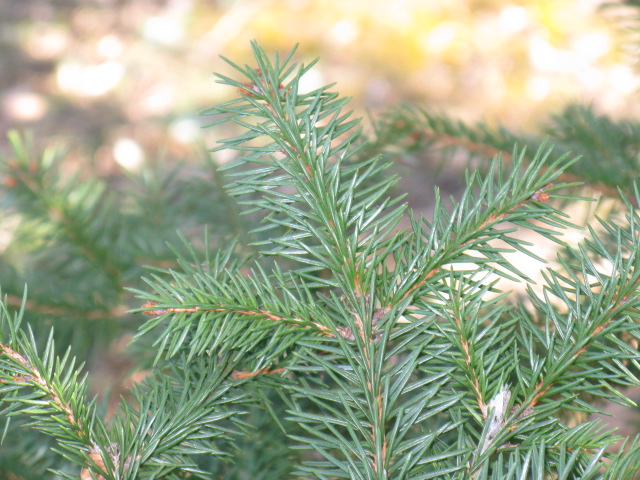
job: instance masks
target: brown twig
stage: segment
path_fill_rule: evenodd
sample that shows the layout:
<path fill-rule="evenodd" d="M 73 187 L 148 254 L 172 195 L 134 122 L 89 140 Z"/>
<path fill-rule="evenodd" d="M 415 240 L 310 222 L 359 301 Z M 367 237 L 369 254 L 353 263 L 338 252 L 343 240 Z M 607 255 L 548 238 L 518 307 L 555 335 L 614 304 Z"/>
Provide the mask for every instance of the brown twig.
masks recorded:
<path fill-rule="evenodd" d="M 271 370 L 267 368 L 259 370 L 253 372 L 234 370 L 230 375 L 231 379 L 240 380 L 260 375 L 278 374 L 284 372 L 284 368 L 278 368 Z"/>
<path fill-rule="evenodd" d="M 165 308 L 154 308 L 159 304 L 156 302 L 148 302 L 142 306 L 144 315 L 157 316 L 168 314 L 193 313 L 202 312 L 212 312 L 221 313 L 219 312 L 234 313 L 250 317 L 262 317 L 277 322 L 282 322 L 296 326 L 301 326 L 305 328 L 312 328 L 314 327 L 324 334 L 331 337 L 334 335 L 328 327 L 316 322 L 311 322 L 309 326 L 308 322 L 300 318 L 293 318 L 277 315 L 267 310 L 262 309 L 258 310 L 216 307 L 210 308 L 202 308 L 198 306 L 190 307 L 181 307 L 175 308 L 171 307 Z M 344 338 L 352 337 L 351 329 L 347 327 L 339 327 L 335 330 Z"/>

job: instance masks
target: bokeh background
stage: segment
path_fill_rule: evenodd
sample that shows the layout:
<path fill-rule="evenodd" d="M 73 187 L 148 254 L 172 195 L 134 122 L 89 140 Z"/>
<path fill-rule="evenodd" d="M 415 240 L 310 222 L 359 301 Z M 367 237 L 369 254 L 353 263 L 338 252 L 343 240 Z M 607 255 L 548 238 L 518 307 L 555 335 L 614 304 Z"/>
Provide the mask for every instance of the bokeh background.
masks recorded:
<path fill-rule="evenodd" d="M 298 59 L 307 62 L 319 56 L 322 62 L 304 78 L 308 88 L 335 81 L 340 92 L 353 98 L 352 107 L 360 114 L 373 114 L 402 102 L 417 103 L 468 121 L 479 119 L 500 122 L 512 128 L 530 128 L 570 101 L 593 103 L 600 112 L 621 116 L 638 114 L 637 89 L 640 81 L 627 48 L 630 37 L 624 31 L 625 9 L 601 9 L 602 1 L 586 0 L 323 0 L 0 0 L 0 149 L 8 128 L 32 130 L 39 144 L 61 139 L 78 158 L 97 163 L 106 175 L 159 158 L 188 160 L 199 142 L 213 147 L 217 132 L 200 128 L 206 121 L 198 112 L 236 93 L 215 83 L 212 72 L 232 73 L 219 54 L 244 64 L 251 57 L 249 42 L 255 38 L 265 50 L 287 52 L 298 43 Z"/>

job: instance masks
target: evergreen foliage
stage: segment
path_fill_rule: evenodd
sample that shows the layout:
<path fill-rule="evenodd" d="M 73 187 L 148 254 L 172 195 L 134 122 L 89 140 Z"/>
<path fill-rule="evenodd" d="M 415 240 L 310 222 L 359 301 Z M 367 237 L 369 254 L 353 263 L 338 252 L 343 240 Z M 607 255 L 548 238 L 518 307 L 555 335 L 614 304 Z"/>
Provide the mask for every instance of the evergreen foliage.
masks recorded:
<path fill-rule="evenodd" d="M 101 187 L 98 181 L 61 181 L 57 157 L 48 152 L 36 160 L 16 135 L 12 137 L 15 156 L 2 162 L 7 188 L 4 201 L 24 220 L 15 230 L 15 238 L 36 239 L 26 276 L 4 257 L 6 299 L 0 314 L 0 397 L 7 424 L 3 449 L 28 430 L 48 437 L 57 460 L 48 453 L 6 456 L 19 464 L 10 469 L 1 457 L 0 466 L 16 478 L 39 478 L 48 467 L 60 478 L 105 479 L 254 478 L 385 479 L 632 479 L 640 469 L 640 438 L 624 439 L 586 415 L 599 412 L 602 398 L 631 407 L 624 388 L 638 385 L 640 246 L 638 240 L 640 191 L 624 172 L 637 172 L 637 125 L 596 116 L 589 108 L 572 107 L 556 119 L 549 143 L 502 130 L 465 126 L 418 109 L 398 109 L 377 122 L 373 139 L 367 139 L 341 97 L 328 86 L 307 93 L 299 90 L 300 79 L 313 65 L 293 64 L 294 53 L 272 59 L 254 42 L 255 67 L 232 65 L 238 77 L 219 76 L 220 82 L 236 89 L 239 97 L 207 111 L 213 124 L 234 123 L 239 135 L 221 141 L 218 149 L 235 149 L 240 156 L 226 167 L 227 191 L 256 227 L 247 234 L 233 206 L 209 178 L 169 175 L 162 181 L 147 172 L 132 181 L 135 196 Z M 118 307 L 127 301 L 124 285 L 140 299 L 139 315 L 146 317 L 133 341 L 150 367 L 145 379 L 134 387 L 110 419 L 88 394 L 85 370 L 52 333 L 44 337 L 24 321 L 31 310 L 38 314 L 86 321 L 96 315 L 107 323 L 127 319 Z M 467 171 L 464 191 L 458 199 L 436 199 L 429 219 L 414 213 L 395 192 L 396 177 L 389 174 L 391 150 L 404 152 L 436 146 L 453 147 L 490 159 Z M 567 202 L 584 202 L 577 178 L 608 188 L 620 187 L 621 213 L 587 226 L 585 240 L 577 245 L 566 234 L 579 227 L 563 209 Z M 558 262 L 543 271 L 543 285 L 534 286 L 531 272 L 519 257 L 542 261 L 536 243 L 523 240 L 523 230 L 558 245 Z M 226 231 L 203 232 L 203 225 L 222 224 L 226 215 L 238 240 L 226 241 Z M 30 287 L 16 312 L 12 307 L 25 278 Z M 505 281 L 527 285 L 523 295 L 504 287 Z M 604 151 L 617 168 L 597 169 Z M 138 281 L 142 263 L 153 265 L 143 283 Z M 171 238 L 176 229 L 191 234 Z"/>
<path fill-rule="evenodd" d="M 564 154 L 580 157 L 580 162 L 567 165 L 563 179 L 586 182 L 590 187 L 608 195 L 617 196 L 617 187 L 626 192 L 632 192 L 637 178 L 637 153 L 640 146 L 640 123 L 630 120 L 615 120 L 607 116 L 597 114 L 591 106 L 571 104 L 560 113 L 549 118 L 540 133 L 524 135 L 501 126 L 496 127 L 485 124 L 468 125 L 414 106 L 404 106 L 385 115 L 376 123 L 376 137 L 372 147 L 386 151 L 400 147 L 404 151 L 412 152 L 437 149 L 441 151 L 443 165 L 455 152 L 469 156 L 469 161 L 483 159 L 478 167 L 484 170 L 489 159 L 501 153 L 507 159 L 514 144 L 530 147 L 522 154 L 527 156 L 527 162 L 531 162 L 538 146 L 547 141 L 552 142 L 556 155 Z"/>

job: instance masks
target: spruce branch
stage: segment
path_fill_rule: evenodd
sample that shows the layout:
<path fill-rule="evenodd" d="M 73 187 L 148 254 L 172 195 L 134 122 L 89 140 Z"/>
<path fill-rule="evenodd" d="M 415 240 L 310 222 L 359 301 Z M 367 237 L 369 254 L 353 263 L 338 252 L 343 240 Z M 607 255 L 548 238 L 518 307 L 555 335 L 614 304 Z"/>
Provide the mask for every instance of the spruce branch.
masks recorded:
<path fill-rule="evenodd" d="M 17 312 L 12 316 L 3 302 L 0 308 L 0 377 L 2 384 L 0 388 L 0 399 L 5 406 L 1 413 L 10 416 L 21 414 L 31 417 L 32 421 L 27 425 L 55 438 L 61 454 L 74 463 L 83 465 L 88 459 L 88 453 L 96 448 L 96 441 L 102 441 L 106 436 L 104 425 L 95 417 L 95 401 L 86 401 L 86 375 L 81 374 L 82 365 L 78 369 L 68 350 L 63 358 L 56 357 L 53 336 L 49 337 L 43 353 L 40 355 L 33 333 L 27 333 L 20 329 L 24 308 Z M 102 470 L 95 471 L 99 474 L 104 474 Z"/>
<path fill-rule="evenodd" d="M 249 402 L 245 394 L 238 392 L 236 388 L 241 382 L 232 376 L 235 362 L 231 357 L 223 356 L 201 357 L 195 360 L 179 359 L 167 368 L 159 369 L 132 390 L 135 401 L 121 404 L 119 413 L 112 427 L 112 435 L 118 445 L 121 460 L 117 471 L 126 479 L 149 478 L 179 478 L 186 473 L 199 478 L 209 478 L 208 473 L 198 465 L 197 457 L 205 454 L 220 457 L 228 456 L 229 452 L 223 446 L 230 447 L 231 438 L 249 428 L 238 418 L 245 413 Z"/>
<path fill-rule="evenodd" d="M 230 193 L 237 196 L 258 193 L 264 197 L 250 201 L 254 207 L 248 211 L 264 210 L 268 214 L 264 221 L 269 229 L 282 225 L 286 230 L 282 236 L 269 238 L 270 248 L 262 253 L 281 256 L 308 264 L 307 275 L 315 270 L 328 268 L 342 273 L 333 277 L 333 286 L 339 285 L 344 291 L 361 290 L 362 285 L 350 285 L 360 278 L 368 255 L 386 248 L 385 235 L 396 227 L 405 206 L 395 206 L 400 199 L 385 200 L 373 208 L 395 182 L 395 178 L 384 178 L 367 188 L 359 188 L 363 178 L 371 177 L 385 167 L 376 159 L 356 164 L 349 162 L 355 151 L 348 148 L 359 139 L 358 120 L 349 120 L 351 113 L 341 113 L 346 100 L 328 91 L 330 85 L 308 93 L 298 93 L 298 80 L 311 66 L 289 67 L 290 54 L 280 67 L 278 57 L 272 66 L 254 43 L 254 50 L 259 67 L 255 70 L 231 65 L 247 76 L 253 86 L 250 94 L 212 109 L 207 114 L 223 115 L 223 121 L 232 121 L 248 130 L 244 135 L 221 142 L 220 148 L 232 148 L 245 152 L 249 148 L 246 143 L 262 139 L 265 145 L 242 157 L 228 168 L 235 169 L 254 163 L 261 166 L 250 173 L 244 171 L 233 174 L 242 177 L 230 186 Z M 225 77 L 220 77 L 222 83 L 234 86 L 243 84 Z M 254 125 L 245 121 L 245 117 L 256 117 L 262 120 Z M 285 193 L 285 189 L 294 189 L 292 193 Z M 307 244 L 309 240 L 318 244 Z"/>
<path fill-rule="evenodd" d="M 23 311 L 19 311 L 12 317 L 3 303 L 0 321 L 0 372 L 1 377 L 0 398 L 5 407 L 1 413 L 10 416 L 27 415 L 33 420 L 23 427 L 34 428 L 56 439 L 59 453 L 73 463 L 82 467 L 81 479 L 179 478 L 176 472 L 187 472 L 201 478 L 208 478 L 192 457 L 204 454 L 219 456 L 229 455 L 220 446 L 229 443 L 231 436 L 247 428 L 237 417 L 243 414 L 242 406 L 247 404 L 246 395 L 233 391 L 245 377 L 233 374 L 237 361 L 226 356 L 198 358 L 195 362 L 183 360 L 167 368 L 158 369 L 141 384 L 133 389 L 134 400 L 121 405 L 121 411 L 107 428 L 97 415 L 95 401 L 87 399 L 86 375 L 81 375 L 82 365 L 78 369 L 68 351 L 63 358 L 56 357 L 52 335 L 41 354 L 38 350 L 34 336 L 20 329 Z M 74 478 L 65 473 L 57 472 L 65 478 Z"/>
<path fill-rule="evenodd" d="M 30 137 L 9 131 L 10 154 L 0 156 L 0 175 L 5 187 L 0 193 L 0 199 L 6 208 L 2 226 L 7 232 L 7 243 L 0 254 L 0 272 L 3 278 L 3 287 L 13 305 L 19 306 L 22 289 L 25 282 L 30 285 L 29 314 L 54 315 L 62 322 L 83 318 L 101 319 L 122 317 L 127 309 L 124 285 L 138 285 L 143 264 L 175 266 L 175 257 L 166 244 L 167 239 L 174 242 L 180 238 L 174 232 L 179 231 L 188 236 L 201 234 L 206 223 L 216 224 L 216 229 L 210 232 L 209 239 L 216 240 L 226 236 L 225 225 L 236 217 L 225 194 L 210 185 L 219 175 L 208 158 L 201 158 L 202 167 L 189 173 L 166 170 L 162 165 L 145 167 L 136 173 L 130 173 L 117 183 L 90 172 L 76 173 L 61 148 L 48 147 L 40 151 L 34 148 Z M 207 200 L 221 208 L 212 209 L 207 206 Z M 235 229 L 239 232 L 243 227 L 236 222 Z"/>
<path fill-rule="evenodd" d="M 309 93 L 299 93 L 298 82 L 308 67 L 290 65 L 291 56 L 271 62 L 255 43 L 256 68 L 233 66 L 245 79 L 220 78 L 222 83 L 236 88 L 241 97 L 207 111 L 241 127 L 245 133 L 221 142 L 220 148 L 234 148 L 242 156 L 228 167 L 231 194 L 238 197 L 245 212 L 260 216 L 259 256 L 235 261 L 232 246 L 204 259 L 179 257 L 179 270 L 160 270 L 148 280 L 152 293 L 136 292 L 147 302 L 143 309 L 153 316 L 142 328 L 139 337 L 161 328 L 157 341 L 160 358 L 184 355 L 192 359 L 212 349 L 232 354 L 253 346 L 244 367 L 230 376 L 278 385 L 289 408 L 288 420 L 303 429 L 290 437 L 321 458 L 301 463 L 298 474 L 320 478 L 527 478 L 528 472 L 594 475 L 604 467 L 606 449 L 619 439 L 594 423 L 569 428 L 561 421 L 561 410 L 597 411 L 585 403 L 585 394 L 627 402 L 612 386 L 638 383 L 630 369 L 638 352 L 615 336 L 622 331 L 637 332 L 630 320 L 636 310 L 635 234 L 605 222 L 603 229 L 621 240 L 609 250 L 597 237 L 576 250 L 562 239 L 563 230 L 574 225 L 554 203 L 562 198 L 562 175 L 576 162 L 565 155 L 556 156 L 543 143 L 532 153 L 514 146 L 508 159 L 496 157 L 485 170 L 468 172 L 464 194 L 447 209 L 437 194 L 431 222 L 411 216 L 409 229 L 397 231 L 406 207 L 389 193 L 395 179 L 383 178 L 387 165 L 377 157 L 369 158 L 355 121 L 341 111 L 345 103 L 325 87 Z M 496 277 L 530 281 L 526 273 L 505 254 L 514 250 L 540 261 L 532 245 L 513 234 L 519 229 L 531 230 L 566 249 L 571 260 L 560 261 L 564 272 L 548 270 L 542 298 L 529 291 L 540 316 L 506 303 L 510 293 L 498 291 Z M 588 249 L 611 260 L 613 274 L 605 276 L 586 255 Z"/>
<path fill-rule="evenodd" d="M 558 206 L 559 200 L 580 200 L 562 193 L 576 160 L 536 140 L 521 148 L 509 134 L 474 136 L 473 129 L 445 120 L 422 119 L 453 138 L 454 129 L 469 142 L 508 144 L 509 155 L 497 155 L 482 169 L 468 169 L 463 193 L 446 207 L 438 192 L 430 220 L 416 217 L 391 190 L 397 179 L 387 175 L 389 164 L 362 136 L 358 121 L 345 111 L 347 101 L 326 86 L 310 92 L 299 91 L 300 78 L 312 67 L 293 63 L 294 52 L 271 59 L 254 43 L 255 67 L 231 65 L 241 78 L 218 76 L 222 83 L 235 89 L 240 97 L 208 111 L 216 123 L 231 122 L 242 132 L 220 143 L 241 156 L 225 170 L 231 180 L 227 191 L 239 201 L 240 209 L 262 223 L 251 234 L 254 250 L 250 256 L 239 242 L 197 241 L 183 237 L 170 265 L 155 264 L 146 280 L 147 289 L 132 287 L 147 317 L 134 340 L 149 340 L 156 362 L 109 422 L 101 420 L 69 353 L 56 358 L 52 337 L 39 349 L 34 335 L 20 326 L 24 308 L 11 318 L 4 303 L 0 318 L 0 398 L 6 415 L 29 414 L 32 426 L 57 440 L 57 450 L 79 468 L 82 480 L 212 478 L 215 465 L 232 458 L 235 444 L 254 451 L 263 445 L 253 438 L 249 418 L 261 408 L 260 424 L 268 411 L 296 449 L 313 452 L 301 455 L 294 472 L 305 478 L 382 480 L 575 478 L 581 480 L 632 477 L 640 466 L 638 439 L 626 442 L 597 422 L 566 423 L 565 412 L 599 413 L 599 398 L 631 405 L 621 388 L 637 385 L 640 296 L 638 187 L 632 200 L 622 196 L 627 209 L 625 217 L 602 219 L 579 245 L 569 244 L 562 235 L 574 222 Z M 534 291 L 527 267 L 512 260 L 513 251 L 541 261 L 534 244 L 520 239 L 517 230 L 529 230 L 561 247 L 557 265 L 544 271 L 542 286 Z M 525 301 L 500 287 L 503 278 L 525 283 Z M 290 458 L 273 469 L 289 475 Z M 284 405 L 273 405 L 270 388 L 281 397 Z M 406 117 L 407 127 L 420 126 L 421 119 Z M 154 227 L 163 222 L 149 211 Z M 159 199 L 170 189 L 159 187 Z M 239 451 L 241 462 L 250 453 Z"/>
<path fill-rule="evenodd" d="M 94 178 L 84 179 L 74 176 L 62 181 L 61 170 L 61 162 L 63 155 L 60 150 L 48 149 L 40 159 L 31 157 L 32 147 L 24 142 L 17 132 L 9 132 L 8 137 L 15 155 L 2 166 L 5 177 L 5 185 L 9 186 L 15 201 L 20 203 L 22 212 L 29 212 L 47 222 L 52 228 L 48 235 L 53 240 L 60 235 L 89 262 L 100 266 L 113 290 L 121 290 L 120 272 L 123 268 L 123 262 L 129 263 L 121 250 L 117 256 L 107 242 L 103 241 L 104 230 L 109 228 L 111 223 L 109 219 L 110 201 L 105 194 L 105 185 L 98 182 Z"/>
<path fill-rule="evenodd" d="M 445 116 L 415 106 L 404 106 L 390 111 L 377 122 L 373 137 L 365 148 L 371 152 L 387 151 L 420 154 L 426 151 L 437 151 L 443 166 L 452 154 L 460 153 L 468 157 L 468 162 L 486 169 L 483 165 L 497 155 L 502 155 L 505 160 L 510 160 L 512 148 L 514 144 L 528 147 L 529 152 L 533 152 L 546 140 L 554 145 L 555 153 L 581 157 L 579 164 L 566 165 L 566 169 L 558 179 L 565 183 L 587 182 L 590 188 L 609 196 L 618 197 L 618 187 L 628 192 L 632 191 L 637 169 L 638 135 L 640 128 L 638 122 L 629 119 L 615 120 L 605 115 L 597 114 L 592 106 L 570 104 L 561 112 L 551 116 L 535 135 L 513 131 L 505 127 L 480 123 L 468 125 Z M 527 155 L 527 162 L 533 160 Z"/>

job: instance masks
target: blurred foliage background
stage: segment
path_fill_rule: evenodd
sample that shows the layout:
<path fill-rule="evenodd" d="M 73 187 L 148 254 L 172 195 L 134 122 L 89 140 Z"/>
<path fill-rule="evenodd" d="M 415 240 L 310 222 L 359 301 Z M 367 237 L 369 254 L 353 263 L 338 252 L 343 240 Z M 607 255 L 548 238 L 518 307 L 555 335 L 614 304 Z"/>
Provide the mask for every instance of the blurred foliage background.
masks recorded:
<path fill-rule="evenodd" d="M 489 119 L 515 128 L 532 126 L 569 100 L 594 104 L 601 113 L 637 116 L 639 107 L 635 94 L 640 81 L 625 51 L 624 8 L 601 9 L 602 1 L 587 0 L 349 0 L 251 0 L 0 0 L 0 132 L 12 128 L 31 129 L 40 142 L 61 138 L 81 160 L 92 159 L 105 175 L 117 174 L 122 168 L 134 169 L 159 157 L 187 159 L 203 140 L 210 148 L 219 134 L 212 130 L 203 131 L 197 112 L 236 93 L 215 85 L 211 71 L 230 73 L 220 54 L 240 62 L 249 56 L 249 40 L 256 39 L 265 49 L 286 51 L 299 42 L 298 56 L 306 62 L 320 56 L 322 61 L 305 79 L 310 89 L 329 82 L 337 82 L 340 93 L 354 97 L 353 107 L 361 114 L 403 102 L 418 103 L 468 120 Z"/>

